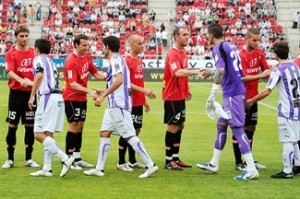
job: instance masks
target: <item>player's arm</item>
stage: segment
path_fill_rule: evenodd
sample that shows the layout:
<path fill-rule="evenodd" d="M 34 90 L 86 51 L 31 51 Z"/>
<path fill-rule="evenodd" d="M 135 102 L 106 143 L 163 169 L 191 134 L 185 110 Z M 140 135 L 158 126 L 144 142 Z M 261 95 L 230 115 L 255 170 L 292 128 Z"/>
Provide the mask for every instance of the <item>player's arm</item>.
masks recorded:
<path fill-rule="evenodd" d="M 195 75 L 202 76 L 202 72 L 199 71 L 201 70 L 194 70 L 196 69 L 191 70 L 183 68 L 181 68 L 179 60 L 179 57 L 177 56 L 174 56 L 170 57 L 170 63 L 171 63 L 170 67 L 171 73 L 177 77 L 187 77 L 193 75 Z"/>
<path fill-rule="evenodd" d="M 202 72 L 199 71 L 201 70 L 194 70 L 196 69 L 191 70 L 187 69 L 179 69 L 175 72 L 175 76 L 178 77 L 187 77 L 193 75 L 195 75 L 202 76 Z"/>
<path fill-rule="evenodd" d="M 265 55 L 262 51 L 261 54 L 261 58 L 262 56 L 260 63 L 260 68 L 262 71 L 261 73 L 253 75 L 247 74 L 247 63 L 245 59 L 246 59 L 245 57 L 241 57 L 243 70 L 243 81 L 246 82 L 250 82 L 255 81 L 260 79 L 264 79 L 269 77 L 271 71 L 269 66 L 266 60 Z"/>
<path fill-rule="evenodd" d="M 136 90 L 137 91 L 145 94 L 145 96 L 149 97 L 151 99 L 155 99 L 156 97 L 155 92 L 154 94 L 154 90 L 150 90 L 143 87 L 138 86 L 132 83 L 131 84 L 131 88 L 132 90 Z"/>
<path fill-rule="evenodd" d="M 254 97 L 248 100 L 247 100 L 246 104 L 246 108 L 248 108 L 253 105 L 252 104 L 265 98 L 269 95 L 270 95 L 272 91 L 279 81 L 281 76 L 279 71 L 276 69 L 274 69 L 271 73 L 271 77 L 268 82 L 267 85 L 267 87 L 260 93 Z"/>
<path fill-rule="evenodd" d="M 246 107 L 250 107 L 251 106 L 256 102 L 261 100 L 265 98 L 269 95 L 271 94 L 272 90 L 269 88 L 265 88 L 263 91 L 254 97 L 248 100 L 247 99 L 246 106 Z"/>
<path fill-rule="evenodd" d="M 95 72 L 97 73 L 92 74 L 95 79 L 100 80 L 106 80 L 107 74 L 107 73 L 100 71 Z"/>
<path fill-rule="evenodd" d="M 224 68 L 223 67 L 221 68 L 217 68 L 215 72 L 214 81 L 213 79 L 214 84 L 220 84 L 223 77 L 224 72 Z"/>
<path fill-rule="evenodd" d="M 71 82 L 70 83 L 70 87 L 75 90 L 80 92 L 88 94 L 94 99 L 98 98 L 97 97 L 96 90 L 87 88 L 81 85 L 75 81 Z"/>
<path fill-rule="evenodd" d="M 10 71 L 7 73 L 9 78 L 14 80 L 20 83 L 22 87 L 27 87 L 32 86 L 32 81 L 27 78 L 23 78 L 18 75 L 14 72 L 12 71 Z"/>

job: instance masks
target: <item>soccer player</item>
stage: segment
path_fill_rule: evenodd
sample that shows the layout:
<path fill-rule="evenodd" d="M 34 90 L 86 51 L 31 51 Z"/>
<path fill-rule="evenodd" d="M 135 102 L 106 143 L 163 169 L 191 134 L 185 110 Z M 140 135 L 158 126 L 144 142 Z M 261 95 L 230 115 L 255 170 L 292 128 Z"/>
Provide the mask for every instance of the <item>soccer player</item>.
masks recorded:
<path fill-rule="evenodd" d="M 266 60 L 265 54 L 262 49 L 258 48 L 260 40 L 260 34 L 259 30 L 254 28 L 249 28 L 247 34 L 248 39 L 246 43 L 240 51 L 241 62 L 243 71 L 243 78 L 246 91 L 246 100 L 251 98 L 258 94 L 258 84 L 260 79 L 268 78 L 270 73 L 270 68 Z M 258 115 L 258 107 L 256 102 L 250 109 L 246 109 L 245 128 L 245 132 L 250 142 L 250 147 L 253 152 L 252 147 L 254 139 L 253 138 L 257 123 Z M 241 157 L 241 153 L 236 138 L 232 136 L 233 149 L 235 158 L 236 170 L 246 170 L 246 166 L 243 162 Z M 266 169 L 266 166 L 255 161 L 255 165 L 257 169 Z"/>
<path fill-rule="evenodd" d="M 90 176 L 104 176 L 104 165 L 106 161 L 111 142 L 110 139 L 112 133 L 119 134 L 129 143 L 142 159 L 146 165 L 146 169 L 144 173 L 139 176 L 139 178 L 146 178 L 150 176 L 158 170 L 158 168 L 154 163 L 147 152 L 138 136 L 136 135 L 131 116 L 132 102 L 131 93 L 130 76 L 128 67 L 123 57 L 118 53 L 120 48 L 120 42 L 118 38 L 114 36 L 109 36 L 103 39 L 104 52 L 105 56 L 109 61 L 109 64 L 107 76 L 107 83 L 106 88 L 95 101 L 95 106 L 100 106 L 107 96 L 107 107 L 105 111 L 100 132 L 100 142 L 97 165 L 94 169 L 84 171 L 84 174 Z"/>
<path fill-rule="evenodd" d="M 244 130 L 244 117 L 245 113 L 244 102 L 245 89 L 242 78 L 242 72 L 240 56 L 237 47 L 231 43 L 223 41 L 223 28 L 218 24 L 214 24 L 208 27 L 208 37 L 210 42 L 214 44 L 213 54 L 216 65 L 216 73 L 211 72 L 203 76 L 215 75 L 213 86 L 206 105 L 207 112 L 209 112 L 215 108 L 215 96 L 219 88 L 219 84 L 221 83 L 223 94 L 223 108 L 226 113 L 226 117 L 219 117 L 217 124 L 217 135 L 214 147 L 213 156 L 210 162 L 197 164 L 198 168 L 209 171 L 213 173 L 217 173 L 219 169 L 219 163 L 223 149 L 226 143 L 227 135 L 227 127 L 230 126 L 233 134 L 237 140 L 242 154 L 247 164 L 247 170 L 240 175 L 235 177 L 236 180 L 244 180 L 257 179 L 259 175 L 254 163 L 249 141 Z"/>
<path fill-rule="evenodd" d="M 17 139 L 16 134 L 18 126 L 20 119 L 25 128 L 25 135 L 24 139 L 25 147 L 25 166 L 34 167 L 39 167 L 39 165 L 32 159 L 32 155 L 34 142 L 34 138 L 33 127 L 34 121 L 35 109 L 30 110 L 27 105 L 30 95 L 32 87 L 31 87 L 33 79 L 33 71 L 32 64 L 34 56 L 34 52 L 33 48 L 28 48 L 29 30 L 26 25 L 20 25 L 15 29 L 14 33 L 16 40 L 16 44 L 14 48 L 7 52 L 5 57 L 6 61 L 6 71 L 9 77 L 8 84 L 10 90 L 8 106 L 8 111 L 7 122 L 9 123 L 8 128 L 6 139 L 8 156 L 8 160 L 2 165 L 2 168 L 6 169 L 10 168 L 14 166 L 14 153 Z"/>
<path fill-rule="evenodd" d="M 292 61 L 288 60 L 289 54 L 289 48 L 287 42 L 275 42 L 272 48 L 276 58 L 279 62 L 279 65 L 273 69 L 270 75 L 270 78 L 265 89 L 257 95 L 253 97 L 247 101 L 247 106 L 252 106 L 256 102 L 263 99 L 272 93 L 271 92 L 276 86 L 278 89 L 279 98 L 278 103 L 278 125 L 279 139 L 283 146 L 283 170 L 278 173 L 271 175 L 271 178 L 293 178 L 293 173 L 296 174 L 300 172 L 300 155 L 299 148 L 297 143 L 300 139 L 300 87 L 299 83 L 300 77 L 300 70 L 298 66 Z M 293 159 L 294 159 L 295 166 L 292 165 Z"/>
<path fill-rule="evenodd" d="M 132 100 L 133 102 L 131 115 L 136 134 L 138 136 L 140 132 L 142 127 L 143 117 L 143 106 L 145 107 L 145 111 L 148 112 L 150 111 L 150 107 L 146 101 L 145 96 L 150 97 L 148 98 L 153 99 L 156 97 L 153 91 L 148 89 L 144 88 L 144 76 L 142 62 L 138 56 L 143 50 L 143 38 L 138 35 L 132 35 L 127 39 L 127 43 L 130 48 L 129 54 L 126 55 L 125 58 L 126 63 L 129 69 L 132 93 Z M 135 151 L 127 142 L 121 135 L 119 141 L 119 161 L 117 165 L 117 169 L 124 171 L 133 171 L 133 168 L 145 168 L 145 166 L 136 160 L 135 155 Z M 128 146 L 129 157 L 129 161 L 127 164 L 124 157 Z"/>
<path fill-rule="evenodd" d="M 75 161 L 71 168 L 75 170 L 80 170 L 84 167 L 93 167 L 93 165 L 81 159 L 82 134 L 86 118 L 87 106 L 87 94 L 89 94 L 94 100 L 97 96 L 97 91 L 93 89 L 89 89 L 87 86 L 89 75 L 90 74 L 94 77 L 99 80 L 105 80 L 106 77 L 105 74 L 100 71 L 98 71 L 96 67 L 93 63 L 92 57 L 88 55 L 89 49 L 89 38 L 85 35 L 80 34 L 75 37 L 74 42 L 75 51 L 68 56 L 65 62 L 64 74 L 65 76 L 65 84 L 66 86 L 63 93 L 63 97 L 65 102 L 65 111 L 69 125 L 66 137 L 66 154 L 75 158 Z"/>
<path fill-rule="evenodd" d="M 44 39 L 37 39 L 34 44 L 36 56 L 33 61 L 33 67 L 35 75 L 30 96 L 28 103 L 28 107 L 32 110 L 35 106 L 35 97 L 38 93 L 39 100 L 35 116 L 34 131 L 36 140 L 44 145 L 44 164 L 43 169 L 29 174 L 32 176 L 45 176 L 47 177 L 52 176 L 52 157 L 54 154 L 59 157 L 62 161 L 63 166 L 59 177 L 64 177 L 67 173 L 70 167 L 74 161 L 73 157 L 68 157 L 58 146 L 56 142 L 53 138 L 53 132 L 61 132 L 63 129 L 64 102 L 62 96 L 62 92 L 59 88 L 59 85 L 56 67 L 48 56 L 51 49 L 51 45 L 49 41 Z"/>
<path fill-rule="evenodd" d="M 188 82 L 188 77 L 192 75 L 197 75 L 201 76 L 202 73 L 198 70 L 188 70 L 188 62 L 186 53 L 184 48 L 188 45 L 189 35 L 187 28 L 177 27 L 174 30 L 173 35 L 175 42 L 174 46 L 170 49 L 166 57 L 165 63 L 164 74 L 164 84 L 162 94 L 164 102 L 164 123 L 167 124 L 167 128 L 165 136 L 165 168 L 171 170 L 182 170 L 183 167 L 192 167 L 192 166 L 180 160 L 179 156 L 179 152 L 182 132 L 186 116 L 185 101 L 191 99 L 191 95 Z"/>

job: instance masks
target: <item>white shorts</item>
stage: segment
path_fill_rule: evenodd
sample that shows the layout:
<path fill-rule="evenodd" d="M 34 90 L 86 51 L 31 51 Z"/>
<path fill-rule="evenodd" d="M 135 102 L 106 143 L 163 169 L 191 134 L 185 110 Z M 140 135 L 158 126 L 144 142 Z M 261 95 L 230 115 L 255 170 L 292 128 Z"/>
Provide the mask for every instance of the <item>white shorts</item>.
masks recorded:
<path fill-rule="evenodd" d="M 136 135 L 132 120 L 130 112 L 126 110 L 120 108 L 114 107 L 116 108 L 106 108 L 102 122 L 102 125 L 100 131 L 108 131 L 113 132 L 113 134 L 121 135 L 124 139 L 125 138 Z"/>
<path fill-rule="evenodd" d="M 286 118 L 280 117 L 278 117 L 278 125 L 279 141 L 282 142 L 296 142 L 300 140 L 300 121 L 290 120 Z"/>
<path fill-rule="evenodd" d="M 63 130 L 64 118 L 64 111 L 65 107 L 64 105 L 64 101 L 61 94 L 51 94 L 47 95 L 42 95 L 40 98 L 35 115 L 34 128 L 34 133 L 42 133 L 47 131 L 52 133 L 56 132 L 60 132 Z"/>

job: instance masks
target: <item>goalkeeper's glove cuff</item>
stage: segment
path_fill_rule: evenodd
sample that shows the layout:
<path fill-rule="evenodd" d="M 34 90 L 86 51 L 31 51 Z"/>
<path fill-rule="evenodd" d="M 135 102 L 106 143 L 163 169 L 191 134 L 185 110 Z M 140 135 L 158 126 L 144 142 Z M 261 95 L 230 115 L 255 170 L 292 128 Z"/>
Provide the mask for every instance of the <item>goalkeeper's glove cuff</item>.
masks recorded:
<path fill-rule="evenodd" d="M 211 91 L 211 95 L 214 95 L 218 92 L 219 86 L 218 84 L 213 83 L 213 85 Z"/>

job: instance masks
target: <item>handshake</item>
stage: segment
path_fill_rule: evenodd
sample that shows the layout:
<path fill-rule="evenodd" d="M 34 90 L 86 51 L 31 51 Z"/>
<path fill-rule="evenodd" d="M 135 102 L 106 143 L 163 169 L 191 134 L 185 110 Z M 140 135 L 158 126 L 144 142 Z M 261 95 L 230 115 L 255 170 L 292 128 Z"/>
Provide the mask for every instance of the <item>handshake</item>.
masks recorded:
<path fill-rule="evenodd" d="M 94 101 L 94 105 L 98 107 L 100 107 L 102 103 L 104 100 L 105 96 L 103 96 L 103 94 L 105 90 L 106 89 L 90 89 L 88 94 L 92 97 Z"/>
<path fill-rule="evenodd" d="M 25 88 L 33 86 L 33 81 L 29 80 L 31 79 L 25 78 L 20 82 L 21 86 Z"/>

